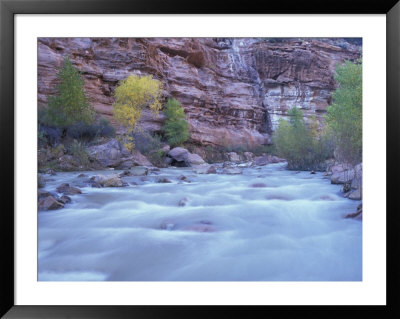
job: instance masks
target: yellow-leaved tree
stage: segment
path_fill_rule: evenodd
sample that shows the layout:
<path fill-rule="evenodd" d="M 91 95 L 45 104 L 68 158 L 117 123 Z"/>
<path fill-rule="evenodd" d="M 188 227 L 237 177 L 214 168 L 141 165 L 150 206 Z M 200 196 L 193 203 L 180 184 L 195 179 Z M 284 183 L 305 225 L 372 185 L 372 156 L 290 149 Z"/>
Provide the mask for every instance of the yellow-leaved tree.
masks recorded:
<path fill-rule="evenodd" d="M 113 105 L 113 116 L 128 130 L 124 137 L 124 146 L 131 151 L 134 147 L 133 138 L 131 134 L 141 116 L 142 110 L 145 107 L 149 107 L 156 115 L 161 108 L 162 83 L 151 76 L 144 76 L 140 77 L 135 75 L 130 75 L 129 77 L 119 82 L 119 84 L 115 89 L 114 93 L 115 101 Z"/>

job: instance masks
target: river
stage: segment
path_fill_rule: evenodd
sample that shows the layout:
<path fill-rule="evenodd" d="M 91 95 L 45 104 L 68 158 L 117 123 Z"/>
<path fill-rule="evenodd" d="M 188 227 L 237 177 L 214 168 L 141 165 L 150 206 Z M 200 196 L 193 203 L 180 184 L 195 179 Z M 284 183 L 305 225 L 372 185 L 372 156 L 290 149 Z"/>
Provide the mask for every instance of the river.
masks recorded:
<path fill-rule="evenodd" d="M 343 198 L 340 185 L 334 185 L 320 173 L 298 172 L 285 170 L 285 164 L 279 163 L 256 168 L 244 168 L 241 175 L 205 174 L 196 174 L 189 168 L 166 168 L 143 177 L 126 177 L 129 186 L 116 188 L 100 188 L 82 187 L 82 194 L 71 196 L 72 202 L 59 211 L 38 211 L 38 280 L 43 281 L 358 281 L 362 280 L 362 221 L 342 218 L 346 213 L 355 212 L 359 202 Z M 65 172 L 53 176 L 45 175 L 48 180 L 45 190 L 53 191 L 62 183 L 79 184 L 81 179 L 76 177 L 83 172 Z M 104 171 L 100 172 L 84 172 L 89 177 L 96 174 L 114 174 L 120 171 Z M 172 183 L 156 183 L 159 177 L 168 178 Z M 179 179 L 183 174 L 189 182 Z"/>

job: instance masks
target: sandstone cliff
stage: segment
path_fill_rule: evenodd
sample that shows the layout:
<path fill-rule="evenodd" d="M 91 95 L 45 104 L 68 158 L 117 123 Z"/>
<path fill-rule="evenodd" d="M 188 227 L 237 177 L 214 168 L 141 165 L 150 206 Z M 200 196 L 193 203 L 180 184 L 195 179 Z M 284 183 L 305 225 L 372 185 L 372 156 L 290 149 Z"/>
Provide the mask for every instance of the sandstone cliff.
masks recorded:
<path fill-rule="evenodd" d="M 314 114 L 318 117 L 325 112 L 330 100 L 331 91 L 335 89 L 334 72 L 337 63 L 347 60 L 355 60 L 361 56 L 360 39 L 272 39 L 250 38 L 145 38 L 39 38 L 38 43 L 38 107 L 46 106 L 47 95 L 53 95 L 57 70 L 61 67 L 64 55 L 68 55 L 76 67 L 81 71 L 85 81 L 85 88 L 91 103 L 97 112 L 112 120 L 113 91 L 118 81 L 132 74 L 152 75 L 164 83 L 164 97 L 176 97 L 185 109 L 190 127 L 192 140 L 196 143 L 225 145 L 234 144 L 264 144 L 270 142 L 270 135 L 279 119 L 286 116 L 287 110 L 293 106 L 301 107 L 307 118 Z M 145 111 L 140 124 L 145 130 L 158 131 L 163 123 L 162 115 L 156 118 L 150 112 Z"/>

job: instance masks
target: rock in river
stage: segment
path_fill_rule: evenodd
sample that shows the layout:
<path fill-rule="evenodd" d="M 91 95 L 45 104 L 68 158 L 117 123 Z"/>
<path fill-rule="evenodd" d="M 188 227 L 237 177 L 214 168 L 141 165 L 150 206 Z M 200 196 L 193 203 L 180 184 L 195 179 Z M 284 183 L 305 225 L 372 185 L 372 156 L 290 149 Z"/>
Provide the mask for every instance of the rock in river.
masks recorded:
<path fill-rule="evenodd" d="M 199 165 L 206 164 L 205 162 L 199 155 L 190 153 L 187 149 L 180 147 L 176 147 L 174 148 L 168 152 L 168 156 L 174 160 L 170 163 L 173 165 L 176 164 L 176 166 L 190 167 L 195 165 Z"/>
<path fill-rule="evenodd" d="M 64 183 L 57 187 L 57 192 L 66 195 L 70 195 L 81 194 L 82 192 L 79 188 L 73 187 L 71 187 L 68 183 Z"/>
<path fill-rule="evenodd" d="M 48 196 L 46 197 L 41 199 L 38 203 L 38 209 L 41 210 L 54 210 L 59 209 L 64 207 L 64 204 L 58 201 L 52 196 Z"/>

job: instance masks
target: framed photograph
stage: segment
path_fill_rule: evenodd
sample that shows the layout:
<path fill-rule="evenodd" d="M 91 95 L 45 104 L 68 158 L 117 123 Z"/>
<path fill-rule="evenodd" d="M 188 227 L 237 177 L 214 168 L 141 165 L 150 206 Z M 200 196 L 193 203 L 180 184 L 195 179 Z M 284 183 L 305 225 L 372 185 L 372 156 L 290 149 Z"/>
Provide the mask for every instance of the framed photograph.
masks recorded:
<path fill-rule="evenodd" d="M 3 241 L 1 314 L 6 318 L 128 318 L 224 316 L 240 312 L 244 316 L 318 316 L 328 312 L 343 317 L 375 313 L 376 317 L 389 318 L 399 315 L 396 291 L 398 262 L 395 257 L 398 220 L 392 183 L 396 179 L 399 93 L 400 4 L 393 0 L 382 3 L 354 1 L 339 6 L 337 2 L 254 6 L 239 7 L 205 3 L 200 6 L 176 1 L 1 1 L 1 56 L 0 109 L 3 180 L 7 186 L 3 189 L 2 237 Z"/>

